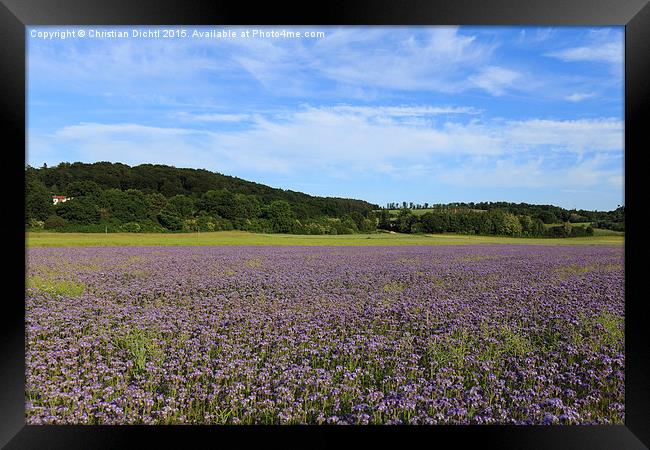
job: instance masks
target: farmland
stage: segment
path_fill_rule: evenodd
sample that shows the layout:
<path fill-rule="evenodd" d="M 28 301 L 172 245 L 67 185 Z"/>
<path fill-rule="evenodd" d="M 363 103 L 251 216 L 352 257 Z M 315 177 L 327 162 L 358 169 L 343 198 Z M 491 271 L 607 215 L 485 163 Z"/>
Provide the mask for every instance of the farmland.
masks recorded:
<path fill-rule="evenodd" d="M 386 234 L 322 237 L 235 234 L 191 235 L 70 235 L 41 233 L 27 236 L 26 341 L 26 412 L 28 424 L 186 424 L 557 424 L 624 423 L 624 269 L 622 238 L 521 239 L 450 236 L 398 236 Z M 227 239 L 250 245 L 208 246 Z M 504 245 L 512 240 L 529 243 L 542 240 L 546 245 Z M 611 243 L 617 245 L 552 245 L 560 243 Z M 448 240 L 467 245 L 440 245 Z M 368 239 L 373 246 L 357 246 Z"/>
<path fill-rule="evenodd" d="M 328 236 L 324 235 L 262 234 L 239 231 L 225 231 L 223 232 L 197 233 L 84 233 L 26 232 L 26 243 L 28 247 L 108 246 L 200 246 L 223 245 L 286 246 L 354 246 L 457 245 L 507 244 L 528 245 L 624 245 L 624 235 L 609 235 L 573 238 L 526 238 L 491 236 L 479 236 L 452 234 L 419 235 L 395 233 L 378 233 Z"/>

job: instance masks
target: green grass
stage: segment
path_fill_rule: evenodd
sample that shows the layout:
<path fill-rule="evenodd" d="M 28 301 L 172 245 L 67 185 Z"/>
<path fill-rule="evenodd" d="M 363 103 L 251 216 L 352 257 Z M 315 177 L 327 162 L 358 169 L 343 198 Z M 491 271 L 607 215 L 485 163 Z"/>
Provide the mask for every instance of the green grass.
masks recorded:
<path fill-rule="evenodd" d="M 624 236 L 624 232 L 620 231 L 616 231 L 607 229 L 594 228 L 594 236 Z M 574 227 L 586 227 L 590 226 L 592 222 L 581 222 L 579 223 L 572 223 L 571 226 Z M 552 224 L 544 224 L 544 228 L 549 228 L 557 226 L 562 226 L 564 223 L 554 223 Z"/>
<path fill-rule="evenodd" d="M 591 222 L 576 222 L 571 224 L 572 227 L 586 227 L 591 225 Z M 548 228 L 565 225 L 562 221 L 558 223 L 544 224 L 544 228 Z"/>
<path fill-rule="evenodd" d="M 411 245 L 466 245 L 489 244 L 567 245 L 624 245 L 624 236 L 601 236 L 570 238 L 520 238 L 489 236 L 468 236 L 452 234 L 426 235 L 413 235 L 394 233 L 385 233 L 330 236 L 324 235 L 257 234 L 239 231 L 226 231 L 206 233 L 112 233 L 107 234 L 95 233 L 26 232 L 26 247 L 66 247 L 89 246 L 214 246 L 225 245 L 330 246 L 388 246 Z"/>
<path fill-rule="evenodd" d="M 601 229 L 595 228 L 594 231 L 594 236 L 624 236 L 625 233 L 621 231 L 617 231 L 605 229 Z"/>
<path fill-rule="evenodd" d="M 123 349 L 127 354 L 133 365 L 132 367 L 134 372 L 141 373 L 145 371 L 147 361 L 160 361 L 164 356 L 159 348 L 151 336 L 142 330 L 135 329 L 130 331 L 124 336 L 117 340 L 117 347 Z"/>
<path fill-rule="evenodd" d="M 80 295 L 84 292 L 85 288 L 83 284 L 67 280 L 57 280 L 45 278 L 37 276 L 29 276 L 26 281 L 26 288 L 34 288 L 43 292 L 59 296 L 76 297 Z"/>

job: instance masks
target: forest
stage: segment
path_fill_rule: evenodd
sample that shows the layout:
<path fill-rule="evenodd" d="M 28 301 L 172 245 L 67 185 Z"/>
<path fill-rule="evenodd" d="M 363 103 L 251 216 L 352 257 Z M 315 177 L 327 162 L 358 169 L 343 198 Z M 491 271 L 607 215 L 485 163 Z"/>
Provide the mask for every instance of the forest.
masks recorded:
<path fill-rule="evenodd" d="M 268 233 L 323 234 L 346 234 L 375 231 L 377 219 L 372 211 L 379 206 L 361 200 L 312 196 L 299 192 L 279 189 L 206 170 L 181 168 L 162 165 L 145 164 L 132 167 L 121 163 L 99 162 L 91 164 L 76 162 L 38 168 L 27 166 L 25 172 L 26 191 L 25 222 L 28 228 L 83 232 L 162 232 L 239 230 Z M 54 205 L 52 199 L 54 195 L 67 197 L 67 201 Z"/>
<path fill-rule="evenodd" d="M 451 233 L 483 235 L 569 237 L 592 235 L 595 228 L 624 231 L 624 206 L 608 212 L 564 209 L 553 205 L 536 205 L 524 203 L 492 202 L 436 204 L 390 203 L 383 207 L 358 199 L 312 196 L 304 193 L 276 188 L 230 176 L 199 169 L 178 168 L 164 165 L 145 164 L 131 167 L 122 163 L 99 162 L 91 164 L 76 162 L 38 168 L 27 166 L 25 170 L 26 195 L 25 222 L 27 228 L 74 232 L 177 232 L 239 230 L 263 233 L 319 234 L 343 234 L 368 233 L 380 230 L 403 233 Z M 52 196 L 64 196 L 67 201 L 53 204 Z"/>

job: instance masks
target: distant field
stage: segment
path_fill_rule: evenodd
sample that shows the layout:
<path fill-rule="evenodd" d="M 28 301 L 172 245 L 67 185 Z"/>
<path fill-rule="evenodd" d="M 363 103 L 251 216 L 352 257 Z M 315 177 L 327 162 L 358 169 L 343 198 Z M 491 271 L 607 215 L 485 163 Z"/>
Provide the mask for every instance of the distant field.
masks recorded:
<path fill-rule="evenodd" d="M 624 232 L 611 230 L 606 229 L 594 228 L 594 236 L 624 236 Z M 586 227 L 591 225 L 591 222 L 581 222 L 579 223 L 572 223 L 571 226 L 577 226 Z M 548 228 L 556 226 L 561 226 L 563 223 L 555 223 L 553 224 L 545 224 L 544 227 Z"/>
<path fill-rule="evenodd" d="M 413 215 L 418 216 L 420 216 L 428 212 L 432 212 L 436 211 L 436 209 L 430 208 L 424 208 L 422 209 L 411 209 L 410 211 Z M 391 209 L 387 210 L 390 214 L 397 215 L 402 210 L 400 209 Z M 485 210 L 474 209 L 471 211 L 480 212 L 485 212 Z M 374 211 L 378 213 L 380 211 Z"/>
<path fill-rule="evenodd" d="M 26 246 L 31 247 L 67 247 L 90 246 L 157 246 L 161 245 L 178 246 L 250 245 L 257 246 L 275 245 L 280 246 L 371 246 L 416 245 L 467 245 L 490 244 L 558 245 L 623 245 L 625 236 L 611 235 L 599 235 L 591 237 L 571 238 L 519 238 L 488 236 L 468 236 L 452 234 L 432 235 L 416 235 L 380 233 L 372 234 L 340 235 L 335 236 L 325 235 L 313 235 L 259 234 L 237 231 L 218 232 L 193 234 L 157 233 L 79 233 L 26 232 Z"/>
<path fill-rule="evenodd" d="M 591 222 L 577 222 L 575 223 L 571 223 L 572 226 L 577 226 L 586 227 L 591 225 Z M 564 224 L 561 222 L 558 223 L 544 224 L 544 227 L 548 228 L 557 226 L 561 226 Z"/>

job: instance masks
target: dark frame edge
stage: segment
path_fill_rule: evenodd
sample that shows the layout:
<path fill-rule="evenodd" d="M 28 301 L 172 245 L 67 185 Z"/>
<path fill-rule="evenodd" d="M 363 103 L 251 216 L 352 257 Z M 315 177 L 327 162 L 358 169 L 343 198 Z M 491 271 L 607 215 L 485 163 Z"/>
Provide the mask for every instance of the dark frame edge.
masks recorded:
<path fill-rule="evenodd" d="M 639 202 L 641 164 L 632 165 L 629 151 L 638 155 L 648 144 L 642 116 L 646 118 L 650 103 L 650 82 L 646 76 L 650 63 L 650 3 L 640 8 L 634 0 L 621 8 L 611 22 L 626 25 L 625 120 L 625 187 L 628 224 L 626 231 L 626 293 L 632 292 L 631 280 L 640 280 L 640 268 L 629 262 L 640 259 L 642 253 L 635 225 L 642 218 L 633 206 Z M 2 328 L 0 346 L 3 361 L 0 367 L 2 386 L 0 400 L 4 407 L 0 409 L 0 445 L 15 448 L 46 443 L 53 448 L 76 448 L 69 439 L 97 448 L 104 448 L 98 437 L 127 442 L 126 434 L 144 436 L 142 427 L 103 427 L 97 435 L 90 427 L 70 426 L 24 426 L 24 328 L 15 328 L 12 319 L 5 316 L 6 326 Z M 647 448 L 650 444 L 650 429 L 646 426 L 650 413 L 650 376 L 646 370 L 650 355 L 650 348 L 639 301 L 626 303 L 626 426 L 580 427 L 568 436 L 557 436 L 567 448 L 580 448 L 581 439 L 591 433 L 593 448 L 608 448 L 616 441 L 618 448 Z M 82 23 L 88 18 L 88 23 L 125 22 L 128 14 L 115 21 L 115 14 L 105 9 L 90 12 L 85 8 L 78 17 L 73 11 L 58 10 L 50 16 L 51 8 L 39 13 L 28 7 L 20 7 L 12 0 L 0 2 L 0 56 L 4 60 L 25 62 L 25 24 L 45 23 Z M 24 107 L 25 78 L 24 65 L 2 64 L 0 68 L 0 76 L 3 81 L 0 98 L 0 113 L 10 132 L 5 139 L 11 143 L 10 149 L 25 148 Z M 527 443 L 529 448 L 540 448 L 551 441 L 536 427 L 522 427 L 513 431 L 512 440 L 500 441 L 502 445 Z M 355 8 L 332 21 L 330 10 L 325 21 L 348 23 L 360 22 L 391 23 L 384 18 L 391 6 L 380 0 L 377 5 L 384 11 L 379 18 Z M 24 256 L 24 234 L 19 231 L 23 226 L 19 214 L 15 220 L 9 219 L 0 225 L 0 229 L 6 231 L 17 251 Z M 574 24 L 585 23 L 593 17 L 602 17 L 603 9 L 616 7 L 611 3 L 602 0 L 586 17 L 573 14 L 556 23 Z M 462 0 L 439 15 L 440 23 L 452 23 L 459 10 L 476 5 L 472 0 Z M 503 13 L 495 20 L 488 17 L 472 20 L 471 14 L 462 21 L 469 24 L 490 23 L 514 23 L 511 16 Z M 393 20 L 397 23 L 428 23 L 432 14 L 428 12 L 415 19 L 409 13 Z M 543 18 L 531 23 L 553 23 L 553 17 L 559 16 L 558 9 L 542 12 L 539 6 L 528 15 L 540 14 Z M 483 427 L 468 432 L 481 439 L 495 434 Z M 164 442 L 174 432 L 187 437 L 187 430 L 171 430 L 167 427 L 160 434 Z M 24 207 L 22 199 L 13 199 L 9 210 L 22 211 Z M 0 177 L 6 192 L 12 192 L 12 177 Z M 461 429 L 441 430 L 445 436 L 458 439 Z M 24 324 L 24 310 L 22 306 L 10 312 Z M 221 13 L 222 21 L 236 23 L 239 17 Z M 288 437 L 284 432 L 269 433 L 267 428 L 262 437 Z M 166 10 L 151 23 L 164 23 L 170 9 Z M 416 11 L 420 7 L 426 10 L 426 5 L 417 0 L 410 3 Z M 392 444 L 400 442 L 391 431 L 386 434 Z M 196 23 L 209 21 L 215 15 L 206 15 Z M 333 433 L 315 433 L 318 437 L 333 437 Z M 512 4 L 507 0 L 495 0 L 495 4 Z M 523 435 L 530 431 L 531 442 L 526 442 Z M 196 15 L 205 8 L 204 4 L 192 12 Z M 210 430 L 203 427 L 199 434 L 207 435 Z M 240 439 L 245 437 L 236 430 L 233 435 Z M 588 7 L 581 0 L 575 8 Z M 272 16 L 261 22 L 275 23 Z M 600 20 L 593 20 L 594 24 L 607 23 Z M 178 22 L 188 21 L 185 14 Z M 52 1 L 53 6 L 66 2 Z M 364 433 L 351 433 L 363 438 Z M 24 173 L 16 175 L 24 181 Z M 143 14 L 140 8 L 136 18 Z"/>
<path fill-rule="evenodd" d="M 25 85 L 25 40 L 24 25 L 4 3 L 0 3 L 0 57 L 3 62 L 0 66 L 0 78 L 2 82 L 0 89 L 0 116 L 7 132 L 3 137 L 7 145 L 4 150 L 13 157 L 25 160 L 22 156 L 25 146 L 25 103 L 24 99 Z M 3 406 L 0 410 L 0 446 L 4 446 L 9 440 L 25 426 L 24 407 L 25 362 L 24 353 L 24 303 L 20 302 L 4 309 L 4 326 L 0 328 L 0 350 L 2 357 L 0 368 L 0 401 Z M 0 229 L 5 237 L 4 250 L 24 256 L 24 232 L 20 231 L 24 215 L 24 197 L 15 195 L 9 201 L 7 211 L 13 211 L 17 214 L 8 214 L 0 223 Z M 20 299 L 24 294 L 24 285 L 17 286 L 14 281 L 4 292 L 3 299 L 10 303 L 12 299 Z M 11 176 L 0 177 L 4 192 L 16 192 L 15 179 Z M 10 265 L 24 265 L 24 261 L 12 258 Z M 24 183 L 24 170 L 15 175 Z M 19 64 L 4 63 L 9 62 L 19 62 Z M 25 275 L 20 275 L 23 280 Z"/>
<path fill-rule="evenodd" d="M 643 119 L 648 117 L 650 93 L 650 81 L 648 77 L 650 66 L 650 2 L 646 4 L 626 25 L 625 36 L 625 196 L 627 218 L 625 244 L 625 280 L 626 300 L 631 292 L 633 279 L 638 285 L 642 280 L 641 268 L 637 265 L 644 254 L 645 246 L 639 245 L 643 239 L 638 226 L 641 219 L 641 211 L 636 209 L 641 199 L 642 164 L 634 164 L 629 157 L 632 152 L 638 157 L 648 146 L 648 131 Z M 626 301 L 625 307 L 626 333 L 626 378 L 625 382 L 626 396 L 626 426 L 645 446 L 650 446 L 650 377 L 647 365 L 650 360 L 650 343 L 648 337 L 646 319 L 641 303 L 641 299 L 637 294 L 637 302 Z"/>

